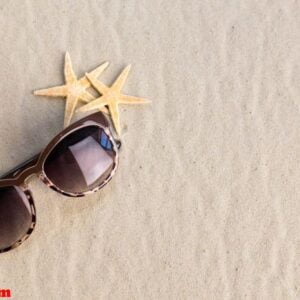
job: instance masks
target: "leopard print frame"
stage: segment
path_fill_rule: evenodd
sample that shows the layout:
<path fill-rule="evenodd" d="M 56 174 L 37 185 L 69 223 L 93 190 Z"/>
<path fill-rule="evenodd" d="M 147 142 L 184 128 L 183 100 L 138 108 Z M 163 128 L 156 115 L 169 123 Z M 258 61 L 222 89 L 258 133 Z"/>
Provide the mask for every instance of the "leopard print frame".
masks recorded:
<path fill-rule="evenodd" d="M 48 186 L 52 189 L 66 196 L 73 197 L 81 197 L 96 192 L 106 185 L 112 178 L 116 171 L 118 166 L 118 153 L 121 143 L 119 140 L 115 139 L 112 133 L 110 124 L 105 115 L 100 111 L 78 121 L 71 125 L 56 136 L 42 152 L 20 166 L 9 172 L 0 179 L 0 187 L 16 186 L 22 189 L 26 196 L 30 205 L 32 220 L 31 224 L 25 235 L 19 240 L 12 245 L 6 248 L 0 249 L 0 253 L 9 251 L 21 245 L 32 233 L 36 224 L 36 212 L 33 198 L 31 193 L 27 187 L 27 181 L 32 175 L 36 175 Z M 44 163 L 49 154 L 57 144 L 69 134 L 81 128 L 93 125 L 102 128 L 109 138 L 113 146 L 113 150 L 115 153 L 114 161 L 112 170 L 105 180 L 98 186 L 92 190 L 80 193 L 71 193 L 62 190 L 48 179 L 44 171 Z"/>
<path fill-rule="evenodd" d="M 35 227 L 36 223 L 36 212 L 33 198 L 31 192 L 28 190 L 23 190 L 24 194 L 25 194 L 30 206 L 31 213 L 32 219 L 31 224 L 29 228 L 23 237 L 16 242 L 10 246 L 2 249 L 0 249 L 0 253 L 8 252 L 9 251 L 16 248 L 22 244 L 23 242 L 29 238 Z"/>
<path fill-rule="evenodd" d="M 45 173 L 43 168 L 39 176 L 40 180 L 42 181 L 49 187 L 53 190 L 62 194 L 69 197 L 81 197 L 94 193 L 98 191 L 102 188 L 111 180 L 115 173 L 117 169 L 118 165 L 118 146 L 110 132 L 107 128 L 100 126 L 98 127 L 101 127 L 109 138 L 112 143 L 115 154 L 112 170 L 110 173 L 103 181 L 100 185 L 93 189 L 85 192 L 81 192 L 75 193 L 67 192 L 61 189 L 57 186 L 49 179 Z M 58 142 L 54 144 L 52 149 L 56 146 Z M 76 130 L 80 128 L 83 128 L 79 126 Z M 72 131 L 68 133 L 72 133 L 74 131 Z M 85 125 L 88 126 L 90 125 Z M 49 153 L 51 152 L 50 150 Z"/>

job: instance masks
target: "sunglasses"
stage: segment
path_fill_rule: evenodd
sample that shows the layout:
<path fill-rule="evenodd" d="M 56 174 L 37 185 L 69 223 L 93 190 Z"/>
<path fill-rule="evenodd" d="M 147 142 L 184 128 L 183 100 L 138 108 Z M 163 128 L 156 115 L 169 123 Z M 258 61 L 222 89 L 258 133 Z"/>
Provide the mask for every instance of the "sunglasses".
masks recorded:
<path fill-rule="evenodd" d="M 68 127 L 55 137 L 42 152 L 3 176 L 0 180 L 0 253 L 11 250 L 19 246 L 30 236 L 34 229 L 36 222 L 36 214 L 34 202 L 31 192 L 28 188 L 27 184 L 28 180 L 32 175 L 36 175 L 48 186 L 57 192 L 70 197 L 81 197 L 99 190 L 109 182 L 117 169 L 118 163 L 118 151 L 121 145 L 120 141 L 113 137 L 109 121 L 102 112 L 98 112 L 80 120 Z"/>

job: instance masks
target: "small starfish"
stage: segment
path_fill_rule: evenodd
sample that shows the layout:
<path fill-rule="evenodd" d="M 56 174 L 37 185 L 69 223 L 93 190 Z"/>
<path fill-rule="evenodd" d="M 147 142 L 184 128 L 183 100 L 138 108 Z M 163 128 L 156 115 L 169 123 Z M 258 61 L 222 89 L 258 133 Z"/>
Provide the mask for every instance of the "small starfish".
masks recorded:
<path fill-rule="evenodd" d="M 94 100 L 78 109 L 78 111 L 84 112 L 96 109 L 101 109 L 107 105 L 116 131 L 118 135 L 120 135 L 121 130 L 120 128 L 119 113 L 118 104 L 142 104 L 151 102 L 145 99 L 126 95 L 122 94 L 121 90 L 128 76 L 131 67 L 129 64 L 122 72 L 113 84 L 109 87 L 105 85 L 96 78 L 94 74 L 90 73 L 87 73 L 86 76 L 93 86 L 102 96 Z"/>
<path fill-rule="evenodd" d="M 85 102 L 89 102 L 95 99 L 93 95 L 86 91 L 87 88 L 91 87 L 91 83 L 89 81 L 85 76 L 77 80 L 77 78 L 73 70 L 73 69 L 69 53 L 67 51 L 65 55 L 65 59 L 64 74 L 66 83 L 65 85 L 34 91 L 34 95 L 46 96 L 53 97 L 66 97 L 66 104 L 64 122 L 64 127 L 67 127 L 69 125 L 75 110 L 77 104 L 80 99 Z M 92 76 L 98 77 L 107 67 L 109 63 L 106 62 L 91 72 Z"/>

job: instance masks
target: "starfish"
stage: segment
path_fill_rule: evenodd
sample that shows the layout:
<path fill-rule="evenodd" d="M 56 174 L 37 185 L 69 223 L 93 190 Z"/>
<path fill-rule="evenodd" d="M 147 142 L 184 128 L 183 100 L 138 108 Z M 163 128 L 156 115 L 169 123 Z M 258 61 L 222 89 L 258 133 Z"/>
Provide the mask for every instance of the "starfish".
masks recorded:
<path fill-rule="evenodd" d="M 65 58 L 64 74 L 65 78 L 65 85 L 53 87 L 47 89 L 43 89 L 34 91 L 34 95 L 46 96 L 53 97 L 66 97 L 66 104 L 64 122 L 64 127 L 67 127 L 69 125 L 75 110 L 77 104 L 80 99 L 85 102 L 89 102 L 95 99 L 93 95 L 86 91 L 87 88 L 91 87 L 91 83 L 85 76 L 79 79 L 78 80 L 73 70 L 73 69 L 69 53 L 66 51 Z M 108 61 L 95 69 L 91 72 L 92 76 L 98 77 L 108 66 Z"/>
<path fill-rule="evenodd" d="M 145 99 L 127 95 L 121 93 L 121 90 L 128 76 L 131 67 L 130 65 L 125 68 L 112 85 L 111 88 L 105 85 L 97 79 L 95 75 L 91 73 L 87 73 L 86 76 L 93 86 L 102 96 L 94 100 L 78 109 L 78 111 L 84 112 L 96 109 L 101 109 L 106 106 L 107 106 L 110 113 L 113 124 L 117 134 L 120 135 L 121 130 L 120 127 L 119 113 L 118 104 L 142 104 L 151 102 Z"/>

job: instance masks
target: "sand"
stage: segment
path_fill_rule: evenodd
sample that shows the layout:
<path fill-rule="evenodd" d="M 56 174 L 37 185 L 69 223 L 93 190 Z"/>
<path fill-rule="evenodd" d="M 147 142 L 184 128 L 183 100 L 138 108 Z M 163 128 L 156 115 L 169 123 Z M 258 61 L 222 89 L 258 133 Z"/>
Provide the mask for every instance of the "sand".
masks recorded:
<path fill-rule="evenodd" d="M 63 128 L 64 100 L 32 96 L 32 90 L 63 84 L 64 53 L 69 50 L 77 77 L 107 61 L 112 63 L 100 78 L 109 85 L 129 62 L 133 66 L 123 92 L 153 100 L 152 106 L 122 106 L 121 119 L 123 148 L 120 157 L 120 167 L 112 182 L 100 192 L 85 198 L 66 198 L 49 189 L 36 178 L 30 182 L 37 209 L 37 227 L 32 236 L 19 249 L 0 255 L 0 288 L 11 289 L 13 299 L 273 299 L 300 299 L 300 111 L 300 2 L 295 0 L 252 1 L 179 0 L 51 1 L 0 1 L 0 89 L 1 93 L 0 124 L 0 169 L 3 173 L 38 152 Z"/>

